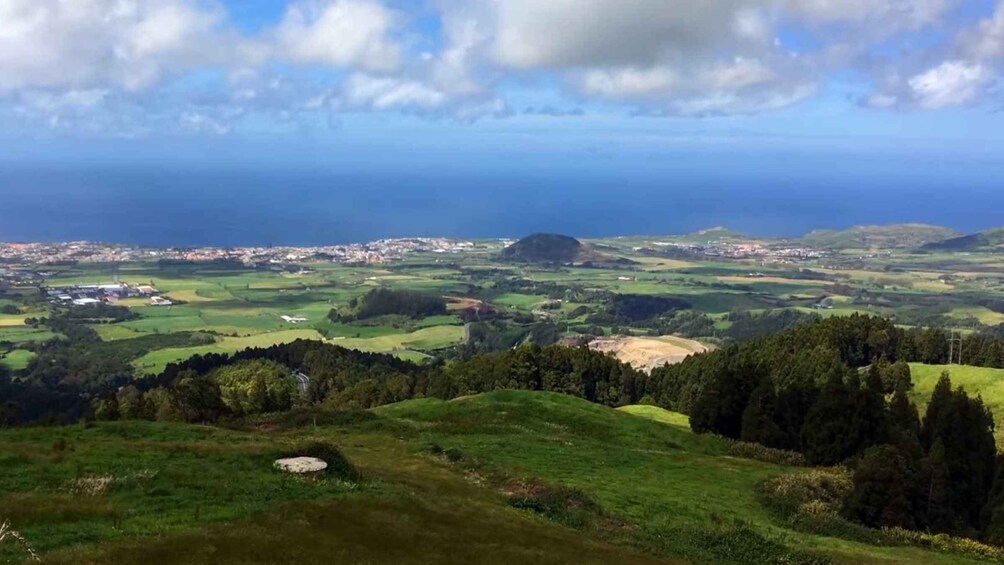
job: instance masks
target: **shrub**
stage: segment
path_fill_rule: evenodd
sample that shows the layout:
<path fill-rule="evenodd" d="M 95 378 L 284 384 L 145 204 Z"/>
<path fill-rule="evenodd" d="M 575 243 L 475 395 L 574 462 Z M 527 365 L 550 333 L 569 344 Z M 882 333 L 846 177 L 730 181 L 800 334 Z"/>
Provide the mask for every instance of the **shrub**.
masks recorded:
<path fill-rule="evenodd" d="M 831 559 L 825 556 L 809 552 L 790 549 L 782 538 L 768 537 L 756 531 L 747 522 L 737 521 L 730 524 L 716 524 L 709 528 L 698 530 L 692 536 L 695 545 L 714 558 L 715 563 L 741 563 L 745 564 L 780 563 L 795 565 L 828 565 L 832 563 Z"/>
<path fill-rule="evenodd" d="M 853 490 L 853 484 L 850 473 L 845 468 L 832 468 L 828 469 L 813 469 L 802 472 L 777 476 L 762 483 L 757 490 L 757 497 L 764 506 L 782 519 L 789 520 L 801 513 L 806 516 L 839 516 L 847 498 Z"/>
<path fill-rule="evenodd" d="M 1004 562 L 1004 548 L 987 545 L 971 539 L 950 536 L 946 534 L 931 534 L 898 528 L 886 528 L 881 531 L 889 542 L 915 546 L 936 551 L 966 556 L 977 559 L 999 562 Z"/>
<path fill-rule="evenodd" d="M 431 453 L 446 460 L 451 463 L 458 463 L 466 459 L 465 454 L 460 449 L 454 448 L 444 448 L 437 444 L 432 444 L 429 449 Z"/>
<path fill-rule="evenodd" d="M 573 528 L 581 529 L 588 525 L 593 518 L 603 515 L 600 506 L 581 491 L 570 487 L 546 485 L 534 480 L 511 483 L 505 489 L 510 498 L 508 503 L 513 507 L 534 512 L 548 519 Z"/>
<path fill-rule="evenodd" d="M 757 443 L 736 441 L 731 443 L 728 453 L 729 456 L 756 460 L 769 463 L 787 466 L 796 466 L 800 467 L 808 465 L 803 455 L 797 452 L 767 447 Z"/>
<path fill-rule="evenodd" d="M 21 548 L 29 560 L 34 561 L 41 561 L 34 549 L 22 535 L 17 531 L 13 529 L 9 521 L 3 521 L 0 525 L 0 546 L 8 541 Z"/>
<path fill-rule="evenodd" d="M 313 457 L 327 462 L 327 467 L 324 471 L 324 476 L 352 482 L 356 482 L 361 479 L 361 475 L 355 467 L 341 452 L 338 447 L 332 444 L 323 442 L 315 442 L 301 445 L 280 455 L 279 458 L 305 457 Z"/>

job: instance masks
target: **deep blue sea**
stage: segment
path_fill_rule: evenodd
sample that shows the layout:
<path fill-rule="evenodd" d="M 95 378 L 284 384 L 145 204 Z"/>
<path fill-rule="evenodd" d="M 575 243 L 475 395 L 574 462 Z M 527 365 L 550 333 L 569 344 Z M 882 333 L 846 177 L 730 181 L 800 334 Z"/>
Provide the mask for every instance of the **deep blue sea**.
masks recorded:
<path fill-rule="evenodd" d="M 424 172 L 363 173 L 267 171 L 185 171 L 166 167 L 159 169 L 0 170 L 0 241 L 50 241 L 87 240 L 164 246 L 315 245 L 369 241 L 377 238 L 413 236 L 480 237 L 518 237 L 541 230 L 587 237 L 645 234 L 677 234 L 720 225 L 755 235 L 798 236 L 814 229 L 905 222 L 933 223 L 968 232 L 1004 225 L 1004 186 L 956 181 L 952 175 L 818 177 L 811 174 L 748 177 L 740 172 L 722 173 L 711 170 L 680 176 L 624 171 L 578 172 L 573 168 L 560 171 Z"/>

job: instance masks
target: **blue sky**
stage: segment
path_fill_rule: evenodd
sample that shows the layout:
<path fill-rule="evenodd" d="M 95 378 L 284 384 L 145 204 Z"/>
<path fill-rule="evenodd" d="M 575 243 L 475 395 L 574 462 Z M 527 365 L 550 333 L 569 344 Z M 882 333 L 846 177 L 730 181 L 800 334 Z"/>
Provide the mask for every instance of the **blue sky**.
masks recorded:
<path fill-rule="evenodd" d="M 705 0 L 550 0 L 92 0 L 86 3 L 51 0 L 0 0 L 0 163 L 21 167 L 78 164 L 206 163 L 273 168 L 307 165 L 349 168 L 431 166 L 498 169 L 589 166 L 610 169 L 647 164 L 776 168 L 842 163 L 837 169 L 865 174 L 899 167 L 904 176 L 917 169 L 931 174 L 952 167 L 969 176 L 999 167 L 1004 148 L 1004 108 L 999 81 L 1004 62 L 1004 2 L 985 0 Z"/>

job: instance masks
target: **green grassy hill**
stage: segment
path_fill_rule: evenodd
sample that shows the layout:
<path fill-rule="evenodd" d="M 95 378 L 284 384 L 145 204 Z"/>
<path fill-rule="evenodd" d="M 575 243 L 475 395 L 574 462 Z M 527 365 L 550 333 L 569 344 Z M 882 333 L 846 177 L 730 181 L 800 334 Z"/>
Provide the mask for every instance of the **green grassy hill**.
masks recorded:
<path fill-rule="evenodd" d="M 1004 228 L 998 228 L 972 234 L 959 236 L 931 242 L 924 246 L 924 250 L 933 251 L 960 252 L 968 252 L 984 250 L 988 251 L 992 251 L 1004 244 Z"/>
<path fill-rule="evenodd" d="M 948 228 L 923 224 L 896 224 L 884 226 L 855 226 L 843 231 L 829 230 L 817 230 L 804 237 L 802 241 L 812 246 L 826 248 L 848 248 L 852 249 L 887 248 L 911 249 L 956 237 L 961 234 Z"/>
<path fill-rule="evenodd" d="M 572 237 L 558 234 L 545 234 L 541 233 L 528 236 L 507 247 L 500 253 L 498 258 L 504 262 L 556 264 L 561 264 L 616 261 L 616 258 L 598 253 L 578 240 Z"/>
<path fill-rule="evenodd" d="M 911 396 L 923 415 L 924 409 L 943 371 L 948 371 L 954 387 L 963 386 L 972 395 L 979 394 L 995 416 L 997 442 L 999 447 L 1004 445 L 1004 369 L 951 365 L 936 365 L 910 364 L 911 376 L 915 386 Z"/>
<path fill-rule="evenodd" d="M 906 547 L 881 547 L 794 532 L 775 522 L 755 499 L 754 489 L 762 480 L 794 469 L 729 456 L 726 440 L 689 433 L 682 416 L 651 407 L 627 407 L 618 411 L 557 394 L 505 391 L 447 401 L 428 399 L 409 401 L 362 413 L 306 413 L 274 419 L 246 430 L 150 423 L 116 423 L 0 431 L 0 509 L 50 563 L 445 563 L 761 563 L 774 558 L 803 563 L 808 550 L 839 563 L 971 563 L 958 557 Z M 358 484 L 328 479 L 312 481 L 287 477 L 270 468 L 273 458 L 305 440 L 337 443 L 366 478 Z M 0 562 L 14 554 L 12 546 L 0 545 Z"/>

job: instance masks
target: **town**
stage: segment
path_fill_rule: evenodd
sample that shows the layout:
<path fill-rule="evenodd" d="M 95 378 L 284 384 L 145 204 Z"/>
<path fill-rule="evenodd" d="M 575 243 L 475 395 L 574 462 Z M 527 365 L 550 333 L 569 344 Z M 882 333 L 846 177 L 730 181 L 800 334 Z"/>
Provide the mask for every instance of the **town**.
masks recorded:
<path fill-rule="evenodd" d="M 51 265 L 82 263 L 122 263 L 138 261 L 187 261 L 191 262 L 232 261 L 251 267 L 318 261 L 328 261 L 346 264 L 383 264 L 399 260 L 412 253 L 456 254 L 499 251 L 511 242 L 505 239 L 480 241 L 452 240 L 444 238 L 403 238 L 399 239 L 384 239 L 372 242 L 314 247 L 263 246 L 227 248 L 207 247 L 183 248 L 162 248 L 89 242 L 43 243 L 0 243 L 0 265 Z M 5 270 L 0 266 L 0 277 Z"/>

